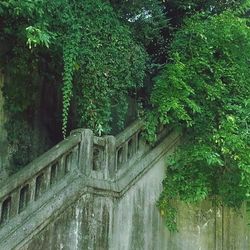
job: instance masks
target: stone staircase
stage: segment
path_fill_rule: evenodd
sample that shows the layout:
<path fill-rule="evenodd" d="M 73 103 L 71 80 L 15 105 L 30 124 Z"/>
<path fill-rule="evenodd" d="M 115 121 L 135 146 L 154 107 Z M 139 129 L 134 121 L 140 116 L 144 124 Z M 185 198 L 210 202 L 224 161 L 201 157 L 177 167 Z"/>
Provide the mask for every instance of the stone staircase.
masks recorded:
<path fill-rule="evenodd" d="M 69 247 L 66 239 L 64 243 L 51 243 L 46 247 L 46 237 L 52 241 L 56 236 L 43 236 L 38 243 L 34 243 L 34 239 L 38 236 L 52 224 L 57 222 L 57 218 L 75 204 L 83 197 L 110 197 L 117 200 L 131 187 L 164 156 L 169 152 L 173 151 L 179 140 L 179 134 L 171 129 L 165 129 L 159 135 L 157 142 L 154 146 L 148 146 L 143 137 L 143 127 L 141 121 L 137 121 L 115 137 L 111 136 L 95 137 L 90 129 L 79 129 L 72 131 L 71 135 L 8 179 L 0 189 L 0 250 L 17 249 L 91 249 L 111 249 L 112 228 L 110 224 L 112 214 L 109 213 L 102 218 L 108 218 L 108 222 L 101 222 L 109 231 L 105 236 L 89 236 L 92 231 L 74 233 L 76 240 Z M 107 244 L 93 245 L 93 241 L 99 242 L 95 237 L 101 237 L 99 241 L 103 241 L 103 237 L 107 239 Z M 69 231 L 70 235 L 78 228 L 80 222 L 76 220 L 74 228 Z M 85 227 L 90 228 L 93 223 L 87 219 Z M 91 206 L 87 201 L 86 206 Z M 84 234 L 85 236 L 78 236 Z"/>

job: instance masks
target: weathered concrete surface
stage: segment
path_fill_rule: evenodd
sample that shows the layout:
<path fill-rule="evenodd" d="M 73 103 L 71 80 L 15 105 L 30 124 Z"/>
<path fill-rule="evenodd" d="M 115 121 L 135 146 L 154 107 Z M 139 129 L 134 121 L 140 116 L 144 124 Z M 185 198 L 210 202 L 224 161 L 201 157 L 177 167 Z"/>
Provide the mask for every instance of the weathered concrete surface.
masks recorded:
<path fill-rule="evenodd" d="M 31 250 L 35 249 L 40 250 L 48 249 L 53 250 L 61 249 L 70 250 L 74 249 L 78 250 L 82 249 L 95 250 L 205 250 L 249 250 L 249 245 L 247 242 L 247 233 L 246 220 L 243 207 L 241 214 L 227 209 L 215 208 L 208 202 L 204 202 L 196 206 L 187 205 L 179 202 L 178 227 L 180 232 L 176 233 L 169 233 L 164 224 L 155 205 L 157 199 L 161 190 L 161 182 L 164 175 L 165 161 L 164 156 L 137 182 L 129 188 L 125 194 L 119 198 L 112 197 L 111 192 L 107 197 L 91 194 L 84 195 L 75 203 L 67 209 L 59 216 L 51 219 L 50 224 L 45 228 L 28 243 L 23 247 L 18 249 L 25 250 Z"/>
<path fill-rule="evenodd" d="M 112 229 L 112 199 L 103 197 L 96 198 L 94 195 L 87 195 L 82 196 L 76 203 L 69 207 L 59 216 L 36 236 L 25 246 L 17 249 L 26 250 L 52 250 L 63 249 L 67 250 L 94 249 L 98 250 L 109 249 L 110 233 Z"/>
<path fill-rule="evenodd" d="M 177 221 L 179 232 L 173 235 L 173 249 L 202 249 L 207 250 L 212 249 L 216 249 L 216 243 L 219 239 L 215 239 L 216 231 L 216 222 L 214 209 L 209 202 L 204 202 L 196 206 L 192 205 L 189 205 L 179 202 L 177 208 L 178 206 L 178 212 Z"/>
<path fill-rule="evenodd" d="M 247 239 L 247 242 L 250 247 L 250 202 L 248 202 L 247 205 L 247 225 L 248 223 L 247 232 L 247 237 L 246 235 Z"/>
<path fill-rule="evenodd" d="M 243 250 L 249 250 L 250 246 L 247 237 L 248 227 L 247 229 L 245 206 L 239 211 L 234 211 L 230 209 L 213 207 L 211 202 L 206 201 L 196 205 L 190 205 L 180 202 L 177 203 L 178 211 L 178 233 L 169 233 L 164 224 L 155 205 L 157 199 L 161 190 L 161 182 L 164 175 L 164 168 L 165 164 L 162 158 L 147 174 L 130 189 L 118 203 L 114 212 L 114 230 L 112 244 L 110 249 L 129 250 L 139 249 L 146 250 L 156 249 L 159 250 Z"/>
<path fill-rule="evenodd" d="M 249 229 L 247 225 L 247 221 L 246 208 L 244 205 L 243 208 L 239 211 L 235 211 L 231 209 L 225 208 L 223 209 L 222 220 L 222 247 L 225 249 L 231 249 L 235 250 L 242 249 L 250 249 L 250 243 L 247 235 Z"/>
<path fill-rule="evenodd" d="M 246 220 L 245 206 L 243 206 L 241 210 L 235 211 L 231 209 L 219 207 L 214 207 L 211 202 L 206 201 L 196 205 L 189 205 L 179 202 L 178 205 L 178 224 L 179 232 L 173 235 L 173 249 L 189 250 L 194 249 L 208 250 L 212 249 L 217 250 L 248 250 L 250 246 L 248 241 L 247 234 L 248 230 Z"/>
<path fill-rule="evenodd" d="M 114 225 L 111 245 L 110 249 L 130 250 L 128 249 L 147 250 L 157 249 L 161 250 L 166 249 L 171 249 L 171 241 L 169 241 L 170 235 L 166 228 L 162 219 L 159 214 L 159 212 L 156 207 L 156 202 L 159 196 L 161 189 L 161 182 L 164 175 L 164 157 L 158 163 L 143 176 L 135 185 L 131 187 L 123 197 L 117 201 L 114 211 Z"/>
<path fill-rule="evenodd" d="M 164 170 L 164 159 L 162 158 L 160 162 L 146 173 L 136 184 L 131 186 L 127 192 L 120 198 L 113 197 L 111 193 L 106 197 L 93 194 L 85 194 L 76 202 L 70 206 L 59 216 L 52 217 L 49 224 L 38 234 L 22 247 L 16 249 L 27 250 L 40 250 L 49 249 L 54 250 L 61 249 L 72 250 L 70 249 L 109 250 L 107 249 L 118 250 L 129 249 L 134 250 L 169 249 L 171 242 L 169 239 L 170 236 L 156 207 L 155 204 L 161 189 L 161 182 Z"/>
<path fill-rule="evenodd" d="M 7 250 L 13 249 L 30 250 L 55 250 L 59 249 L 72 250 L 183 250 L 249 250 L 245 213 L 244 206 L 240 215 L 228 209 L 214 208 L 208 201 L 196 206 L 191 206 L 178 202 L 178 233 L 169 233 L 155 205 L 161 191 L 161 183 L 164 177 L 165 163 L 167 155 L 173 151 L 179 140 L 179 133 L 172 132 L 153 148 L 142 147 L 138 135 L 121 136 L 115 137 L 111 158 L 106 156 L 105 167 L 115 164 L 115 155 L 117 160 L 122 147 L 124 154 L 128 156 L 129 148 L 138 148 L 135 158 L 127 159 L 120 167 L 111 178 L 105 178 L 105 175 L 93 175 L 92 171 L 105 171 L 105 169 L 95 170 L 86 168 L 93 165 L 91 153 L 93 149 L 93 134 L 86 130 L 74 132 L 72 136 L 59 144 L 21 171 L 19 175 L 14 176 L 1 189 L 3 200 L 10 195 L 12 199 L 11 207 L 17 213 L 5 224 L 0 226 L 0 249 Z M 31 194 L 30 203 L 23 212 L 18 211 L 20 195 L 23 185 L 30 182 Z M 38 185 L 37 178 L 42 173 L 47 176 L 47 189 L 39 199 L 34 198 Z M 58 182 L 52 185 L 48 182 L 54 175 L 52 170 L 54 165 L 58 165 Z M 102 145 L 106 153 L 106 140 L 94 138 Z M 67 170 L 63 175 L 59 174 L 65 165 Z M 136 147 L 131 146 L 131 138 L 134 138 Z M 67 160 L 69 152 L 73 153 L 71 160 Z M 111 149 L 109 143 L 107 149 Z"/>
<path fill-rule="evenodd" d="M 2 182 L 7 175 L 6 168 L 8 160 L 8 153 L 7 138 L 7 134 L 5 129 L 4 126 L 6 119 L 6 117 L 4 113 L 4 100 L 2 90 L 4 82 L 4 77 L 0 68 L 0 182 Z"/>

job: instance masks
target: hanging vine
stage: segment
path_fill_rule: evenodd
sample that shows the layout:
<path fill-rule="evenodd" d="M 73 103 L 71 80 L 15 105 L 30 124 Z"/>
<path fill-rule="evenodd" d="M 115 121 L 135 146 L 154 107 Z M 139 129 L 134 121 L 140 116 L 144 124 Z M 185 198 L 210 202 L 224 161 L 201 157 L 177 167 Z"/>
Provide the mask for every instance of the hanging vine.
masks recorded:
<path fill-rule="evenodd" d="M 67 127 L 69 112 L 70 104 L 73 94 L 73 82 L 74 72 L 76 68 L 76 64 L 77 54 L 79 53 L 79 49 L 80 33 L 77 29 L 75 33 L 72 37 L 70 41 L 67 41 L 63 48 L 63 60 L 64 64 L 63 79 L 63 86 L 62 90 L 63 96 L 63 102 L 62 123 L 62 129 L 63 137 L 65 138 L 67 131 Z"/>
<path fill-rule="evenodd" d="M 4 29 L 2 31 L 5 40 L 14 40 L 18 38 L 21 46 L 28 46 L 33 53 L 50 55 L 50 60 L 55 60 L 50 64 L 55 66 L 55 78 L 58 82 L 58 89 L 62 89 L 62 132 L 64 137 L 66 136 L 72 101 L 77 109 L 77 116 L 71 118 L 71 126 L 86 126 L 98 133 L 108 133 L 112 122 L 112 108 L 118 104 L 118 95 L 125 101 L 128 90 L 142 85 L 144 76 L 146 55 L 144 49 L 136 43 L 130 30 L 120 19 L 110 4 L 102 0 L 92 1 L 70 1 L 66 0 L 60 1 L 41 1 L 37 0 L 29 4 L 25 2 L 13 0 L 8 2 L 4 1 L 0 3 L 0 10 L 3 14 Z M 122 125 L 126 111 L 119 113 Z M 18 31 L 10 29 L 14 29 L 10 27 L 16 27 Z M 127 105 L 122 105 L 125 111 Z M 61 81 L 63 86 L 60 86 Z"/>

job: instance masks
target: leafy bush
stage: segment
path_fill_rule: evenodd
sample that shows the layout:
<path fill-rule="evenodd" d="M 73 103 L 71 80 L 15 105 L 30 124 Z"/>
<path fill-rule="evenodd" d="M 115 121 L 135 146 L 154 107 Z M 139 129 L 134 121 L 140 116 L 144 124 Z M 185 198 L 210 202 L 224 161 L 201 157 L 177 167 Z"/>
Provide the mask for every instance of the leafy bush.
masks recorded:
<path fill-rule="evenodd" d="M 199 14 L 187 19 L 184 27 L 177 32 L 172 43 L 170 51 L 171 62 L 165 66 L 156 81 L 151 98 L 152 110 L 148 117 L 147 126 L 149 134 L 149 140 L 153 140 L 158 125 L 171 123 L 181 128 L 184 132 L 183 144 L 170 160 L 168 165 L 166 178 L 163 183 L 164 190 L 159 200 L 158 205 L 162 213 L 166 215 L 166 220 L 170 229 L 176 229 L 174 215 L 175 211 L 171 205 L 172 200 L 178 198 L 187 202 L 198 202 L 209 197 L 217 200 L 230 207 L 238 207 L 250 196 L 250 132 L 249 128 L 250 116 L 250 68 L 249 64 L 250 56 L 250 29 L 247 24 L 247 20 L 234 15 L 230 10 L 217 15 L 211 16 Z"/>

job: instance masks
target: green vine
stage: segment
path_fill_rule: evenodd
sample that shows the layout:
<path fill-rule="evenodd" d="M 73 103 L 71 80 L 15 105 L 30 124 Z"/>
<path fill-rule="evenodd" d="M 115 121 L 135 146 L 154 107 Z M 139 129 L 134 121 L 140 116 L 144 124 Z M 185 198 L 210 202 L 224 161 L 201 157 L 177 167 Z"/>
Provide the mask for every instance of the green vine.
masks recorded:
<path fill-rule="evenodd" d="M 11 0 L 0 2 L 0 11 L 5 29 L 1 29 L 3 42 L 18 40 L 20 47 L 28 47 L 32 55 L 36 54 L 38 63 L 43 58 L 49 61 L 36 64 L 37 70 L 41 72 L 40 65 L 47 63 L 54 67 L 52 76 L 58 85 L 58 90 L 62 89 L 62 116 L 62 133 L 65 138 L 68 129 L 81 126 L 92 128 L 97 134 L 110 132 L 112 125 L 113 107 L 119 107 L 119 101 L 123 99 L 122 111 L 119 118 L 119 124 L 122 125 L 125 118 L 127 105 L 124 101 L 130 90 L 142 85 L 145 73 L 146 54 L 143 48 L 134 38 L 130 27 L 126 24 L 109 3 L 101 0 L 94 1 L 70 1 L 66 0 L 60 1 L 42 1 L 38 0 L 31 2 Z M 19 53 L 24 63 L 30 64 Z M 10 43 L 10 51 L 16 45 Z M 41 73 L 46 75 L 45 70 Z"/>
<path fill-rule="evenodd" d="M 62 131 L 64 138 L 66 137 L 67 127 L 68 118 L 71 99 L 73 95 L 73 78 L 74 72 L 76 69 L 76 60 L 79 49 L 80 33 L 81 32 L 77 31 L 75 33 L 75 37 L 72 37 L 70 41 L 66 43 L 63 49 L 63 59 L 64 63 L 63 80 L 63 90 L 62 88 L 63 95 L 63 103 L 62 122 Z"/>

